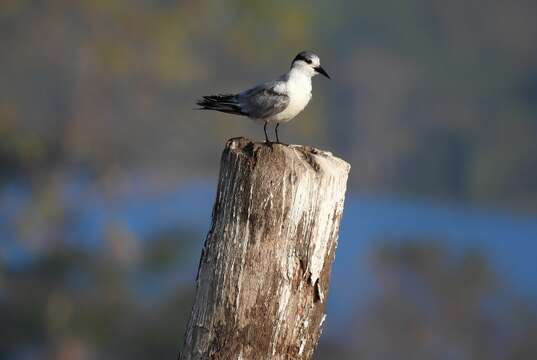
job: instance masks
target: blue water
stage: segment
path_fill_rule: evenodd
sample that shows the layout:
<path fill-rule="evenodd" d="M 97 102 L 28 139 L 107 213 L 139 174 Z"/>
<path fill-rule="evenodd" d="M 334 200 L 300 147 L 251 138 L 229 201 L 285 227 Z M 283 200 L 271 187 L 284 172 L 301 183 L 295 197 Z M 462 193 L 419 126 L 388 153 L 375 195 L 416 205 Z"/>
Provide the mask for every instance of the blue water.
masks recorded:
<path fill-rule="evenodd" d="M 343 323 L 346 312 L 362 300 L 368 290 L 368 256 L 378 241 L 405 241 L 416 238 L 437 242 L 455 250 L 476 249 L 486 256 L 495 270 L 515 292 L 537 298 L 537 217 L 527 216 L 516 216 L 506 212 L 475 209 L 462 206 L 442 206 L 428 202 L 376 197 L 349 192 L 347 198 L 340 233 L 340 239 L 332 274 L 332 281 L 328 305 L 329 323 Z M 134 191 L 109 199 L 82 186 L 67 186 L 61 200 L 70 214 L 67 238 L 76 239 L 77 245 L 90 248 L 100 246 L 106 226 L 112 221 L 120 224 L 143 241 L 158 231 L 176 227 L 185 228 L 199 234 L 199 240 L 194 249 L 199 255 L 210 221 L 210 217 L 215 194 L 215 183 L 201 182 L 181 187 L 176 190 L 153 193 Z M 0 193 L 0 250 L 11 263 L 24 262 L 25 258 L 16 238 L 16 221 L 18 214 L 31 204 L 32 198 L 22 186 L 10 186 Z M 194 279 L 198 259 L 195 255 L 188 264 L 184 264 L 186 279 Z"/>
<path fill-rule="evenodd" d="M 377 242 L 381 241 L 400 242 L 419 239 L 440 244 L 454 251 L 477 250 L 488 260 L 501 280 L 509 287 L 508 291 L 518 295 L 537 299 L 537 217 L 525 216 L 514 216 L 503 212 L 470 208 L 463 206 L 445 206 L 419 201 L 411 201 L 392 198 L 381 198 L 364 195 L 349 194 L 341 227 L 339 245 L 333 269 L 331 289 L 328 310 L 337 324 L 343 323 L 346 312 L 341 310 L 349 310 L 366 297 L 371 273 L 368 272 L 368 256 Z"/>

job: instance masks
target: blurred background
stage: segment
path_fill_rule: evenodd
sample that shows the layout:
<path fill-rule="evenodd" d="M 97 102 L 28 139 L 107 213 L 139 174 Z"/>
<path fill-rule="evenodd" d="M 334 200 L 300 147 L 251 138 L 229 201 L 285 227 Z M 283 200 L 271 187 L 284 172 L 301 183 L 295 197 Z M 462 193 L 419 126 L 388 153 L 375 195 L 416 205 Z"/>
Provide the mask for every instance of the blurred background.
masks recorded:
<path fill-rule="evenodd" d="M 534 359 L 537 351 L 537 2 L 533 0 L 391 0 L 329 1 L 15 0 L 0 1 L 0 358 L 11 360 L 46 359 L 170 359 L 178 356 L 191 307 L 198 259 L 210 221 L 221 152 L 227 138 L 242 136 L 263 140 L 262 128 L 245 119 L 217 113 L 191 111 L 197 98 L 204 94 L 239 90 L 284 73 L 297 52 L 306 49 L 316 51 L 333 79 L 315 78 L 312 103 L 297 119 L 279 129 L 282 140 L 326 149 L 350 162 L 352 168 L 327 310 L 328 316 L 316 359 Z"/>

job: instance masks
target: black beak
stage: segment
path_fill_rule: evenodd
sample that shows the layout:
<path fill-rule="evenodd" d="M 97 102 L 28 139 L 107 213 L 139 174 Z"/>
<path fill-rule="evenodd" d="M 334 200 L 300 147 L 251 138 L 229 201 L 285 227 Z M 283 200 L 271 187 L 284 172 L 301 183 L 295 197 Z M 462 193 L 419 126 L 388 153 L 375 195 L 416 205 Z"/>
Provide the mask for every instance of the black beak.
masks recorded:
<path fill-rule="evenodd" d="M 314 69 L 317 73 L 321 74 L 329 79 L 330 79 L 330 77 L 326 71 L 320 66 L 315 67 Z"/>

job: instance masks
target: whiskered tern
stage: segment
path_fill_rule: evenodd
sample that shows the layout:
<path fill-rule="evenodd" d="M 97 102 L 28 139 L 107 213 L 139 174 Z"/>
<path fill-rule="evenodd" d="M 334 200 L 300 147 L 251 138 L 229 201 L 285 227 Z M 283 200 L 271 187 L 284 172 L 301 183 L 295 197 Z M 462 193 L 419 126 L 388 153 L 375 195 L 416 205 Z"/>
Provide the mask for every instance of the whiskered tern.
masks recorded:
<path fill-rule="evenodd" d="M 267 133 L 267 124 L 276 123 L 275 131 L 277 143 L 280 143 L 278 135 L 278 127 L 280 123 L 290 121 L 302 111 L 310 101 L 312 87 L 311 78 L 317 74 L 321 74 L 330 79 L 328 73 L 321 67 L 319 57 L 312 52 L 304 51 L 298 54 L 292 62 L 290 71 L 284 74 L 274 81 L 265 83 L 236 94 L 224 94 L 205 96 L 196 103 L 203 110 L 214 110 L 226 113 L 245 116 L 264 123 L 265 142 L 270 143 Z"/>

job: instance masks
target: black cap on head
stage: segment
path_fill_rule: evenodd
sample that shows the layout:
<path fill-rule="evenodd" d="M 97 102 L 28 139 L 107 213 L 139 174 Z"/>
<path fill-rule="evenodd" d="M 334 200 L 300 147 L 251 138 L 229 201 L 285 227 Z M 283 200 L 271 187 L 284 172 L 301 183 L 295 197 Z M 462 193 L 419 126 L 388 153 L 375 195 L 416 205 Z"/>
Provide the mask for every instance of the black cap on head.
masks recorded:
<path fill-rule="evenodd" d="M 313 52 L 307 51 L 303 51 L 299 53 L 298 53 L 294 59 L 293 60 L 291 67 L 292 67 L 295 62 L 298 61 L 303 61 L 308 64 L 314 69 L 316 73 L 320 74 L 330 79 L 330 77 L 327 73 L 320 65 L 319 57 L 315 54 Z"/>
<path fill-rule="evenodd" d="M 313 53 L 309 51 L 301 51 L 303 52 L 298 53 L 291 63 L 293 63 L 296 61 L 301 60 L 308 63 L 311 63 L 313 58 L 317 56 Z"/>
<path fill-rule="evenodd" d="M 303 51 L 299 53 L 298 53 L 294 59 L 293 58 L 293 62 L 297 61 L 298 60 L 304 60 L 302 61 L 310 60 L 316 55 L 311 52 L 307 51 Z"/>

